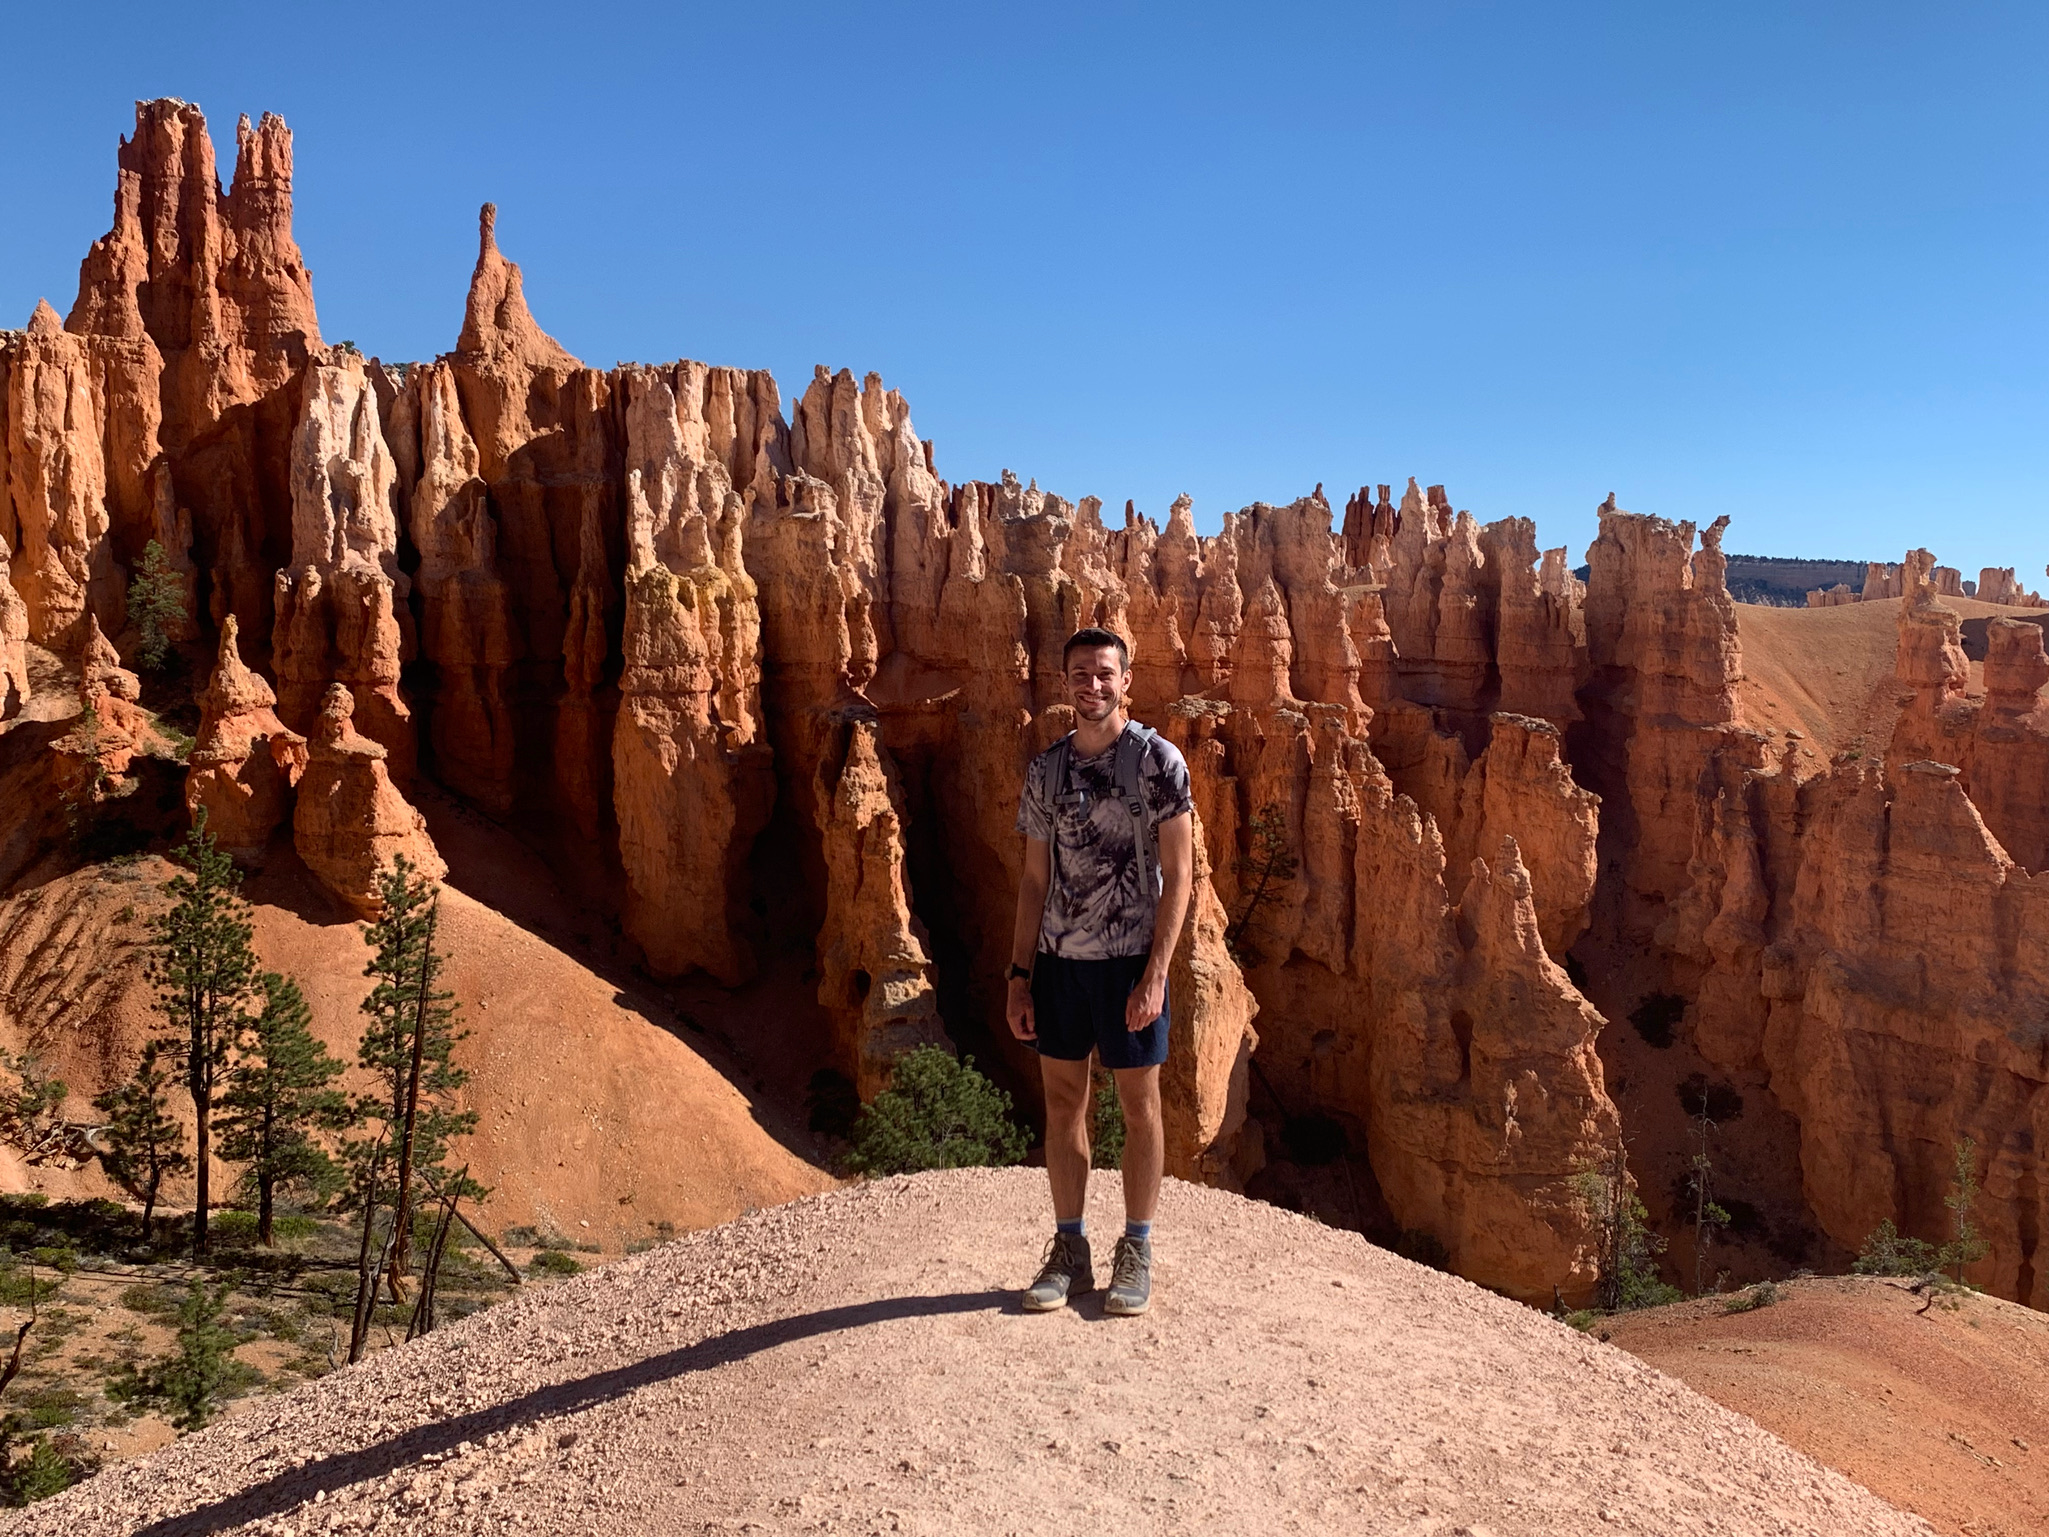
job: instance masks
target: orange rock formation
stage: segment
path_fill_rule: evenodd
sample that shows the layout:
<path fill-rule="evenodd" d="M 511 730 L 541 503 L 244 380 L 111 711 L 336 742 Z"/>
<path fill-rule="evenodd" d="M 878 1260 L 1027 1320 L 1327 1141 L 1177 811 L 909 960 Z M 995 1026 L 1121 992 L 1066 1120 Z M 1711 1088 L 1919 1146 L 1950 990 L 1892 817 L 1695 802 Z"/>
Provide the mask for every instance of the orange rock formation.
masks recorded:
<path fill-rule="evenodd" d="M 1187 755 L 1197 811 L 1197 891 L 1171 974 L 1176 1042 L 1166 1077 L 1170 1169 L 1225 1185 L 1252 1179 L 1269 1153 L 1253 1110 L 1329 1117 L 1346 1133 L 1390 1225 L 1431 1236 L 1465 1275 L 1533 1299 L 1585 1293 L 1597 1258 L 1574 1178 L 1626 1130 L 1606 1080 L 1607 1018 L 1655 992 L 1680 1000 L 1685 1050 L 1762 1083 L 1797 1127 L 1804 1211 L 1843 1245 L 1886 1215 L 1925 1229 L 1955 1135 L 1986 1148 L 1987 1283 L 2040 1303 L 2042 1041 L 2025 1023 L 2049 1015 L 2035 883 L 2049 856 L 2041 630 L 1995 622 L 1978 697 L 1945 594 L 1961 581 L 1924 551 L 1872 574 L 1863 598 L 1898 588 L 1900 718 L 1889 751 L 1827 767 L 1742 719 L 1739 614 L 1726 589 L 1720 534 L 1604 506 L 1584 585 L 1526 519 L 1479 523 L 1435 486 L 1249 506 L 1201 537 L 1185 497 L 1159 521 L 1018 481 L 948 483 L 896 391 L 821 368 L 788 409 L 769 374 L 697 363 L 587 369 L 539 329 L 488 208 L 456 350 L 431 363 L 392 367 L 322 344 L 291 226 L 290 135 L 274 117 L 241 131 L 233 186 L 221 194 L 197 109 L 150 102 L 122 151 L 114 230 L 90 253 L 67 328 L 47 309 L 0 342 L 0 520 L 15 598 L 0 582 L 0 690 L 25 693 L 27 641 L 79 656 L 104 697 L 125 700 L 95 636 L 120 629 L 124 576 L 153 537 L 191 577 L 197 630 L 220 644 L 186 801 L 251 858 L 289 815 L 306 864 L 360 912 L 393 853 L 441 868 L 405 790 L 417 773 L 527 833 L 590 902 L 613 913 L 650 971 L 743 985 L 769 967 L 815 969 L 828 1061 L 871 1094 L 904 1046 L 950 1037 L 1031 1093 L 1031 1059 L 1000 1023 L 1020 843 L 1011 826 L 1024 762 L 1071 724 L 1059 694 L 1060 642 L 1080 624 L 1107 623 L 1134 641 L 1135 709 Z"/>

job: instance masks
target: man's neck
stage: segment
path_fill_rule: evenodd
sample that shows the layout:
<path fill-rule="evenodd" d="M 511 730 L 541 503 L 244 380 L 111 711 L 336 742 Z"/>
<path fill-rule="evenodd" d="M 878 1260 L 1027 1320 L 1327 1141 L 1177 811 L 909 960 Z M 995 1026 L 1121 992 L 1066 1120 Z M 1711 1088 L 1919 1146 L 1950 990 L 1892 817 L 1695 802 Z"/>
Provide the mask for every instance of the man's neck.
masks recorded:
<path fill-rule="evenodd" d="M 1078 755 L 1085 758 L 1097 756 L 1114 745 L 1123 732 L 1128 722 L 1127 712 L 1120 708 L 1098 722 L 1081 721 L 1074 731 L 1074 749 Z"/>

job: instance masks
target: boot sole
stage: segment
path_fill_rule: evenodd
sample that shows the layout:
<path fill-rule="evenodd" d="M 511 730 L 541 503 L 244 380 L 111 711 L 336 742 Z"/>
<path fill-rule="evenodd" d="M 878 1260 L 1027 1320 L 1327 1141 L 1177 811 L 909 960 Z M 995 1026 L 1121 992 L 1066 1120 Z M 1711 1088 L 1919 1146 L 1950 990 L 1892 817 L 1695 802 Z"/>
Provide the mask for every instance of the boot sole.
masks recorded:
<path fill-rule="evenodd" d="M 1071 1300 L 1085 1295 L 1094 1290 L 1092 1282 L 1087 1285 L 1071 1287 L 1069 1291 L 1056 1300 L 1049 1302 L 1037 1302 L 1027 1293 L 1021 1295 L 1021 1306 L 1026 1312 L 1041 1313 L 1056 1311 L 1066 1308 Z"/>
<path fill-rule="evenodd" d="M 1146 1300 L 1135 1305 L 1128 1304 L 1106 1299 L 1103 1310 L 1106 1316 L 1138 1316 L 1144 1314 L 1150 1307 L 1149 1295 Z"/>

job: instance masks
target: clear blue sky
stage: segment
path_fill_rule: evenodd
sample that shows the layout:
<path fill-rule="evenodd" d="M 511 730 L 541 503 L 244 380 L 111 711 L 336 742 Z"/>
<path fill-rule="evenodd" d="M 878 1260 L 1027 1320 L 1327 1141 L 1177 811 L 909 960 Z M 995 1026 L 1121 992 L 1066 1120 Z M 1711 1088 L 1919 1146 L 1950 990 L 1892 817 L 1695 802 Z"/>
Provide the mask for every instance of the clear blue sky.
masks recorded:
<path fill-rule="evenodd" d="M 773 368 L 788 398 L 817 362 L 878 372 L 906 394 L 949 479 L 1018 474 L 1159 514 L 1184 489 L 1209 530 L 1227 507 L 1416 474 L 1483 518 L 1522 513 L 1580 559 L 1599 499 L 1696 522 L 1731 513 L 1735 551 L 1887 559 L 1922 541 L 1965 570 L 2011 562 L 2040 584 L 2049 536 L 2049 11 L 2034 3 L 1125 5 L 526 5 L 15 6 L 0 96 L 0 324 L 23 325 L 39 293 L 68 308 L 85 246 L 108 226 L 116 144 L 139 96 L 179 95 L 206 108 L 228 169 L 236 113 L 279 110 L 297 133 L 298 221 L 325 332 L 394 360 L 452 347 L 485 198 L 542 323 L 588 363 L 689 357 Z"/>

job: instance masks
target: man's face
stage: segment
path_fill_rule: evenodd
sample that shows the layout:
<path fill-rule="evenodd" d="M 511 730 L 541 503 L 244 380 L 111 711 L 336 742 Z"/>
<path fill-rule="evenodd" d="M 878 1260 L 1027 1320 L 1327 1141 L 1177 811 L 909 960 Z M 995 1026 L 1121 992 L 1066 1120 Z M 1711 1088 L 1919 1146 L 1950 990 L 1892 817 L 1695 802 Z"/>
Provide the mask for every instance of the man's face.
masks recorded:
<path fill-rule="evenodd" d="M 1068 653 L 1065 678 L 1071 701 L 1080 719 L 1090 722 L 1103 721 L 1123 705 L 1128 691 L 1130 676 L 1116 646 L 1079 647 Z"/>

